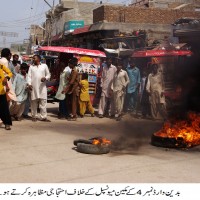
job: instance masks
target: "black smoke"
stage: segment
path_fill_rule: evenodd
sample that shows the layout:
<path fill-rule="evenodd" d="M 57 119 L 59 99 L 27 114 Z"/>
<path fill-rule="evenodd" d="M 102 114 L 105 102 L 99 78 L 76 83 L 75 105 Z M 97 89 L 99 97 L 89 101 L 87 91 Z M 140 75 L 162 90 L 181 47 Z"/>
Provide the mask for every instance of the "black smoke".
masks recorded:
<path fill-rule="evenodd" d="M 193 54 L 190 59 L 189 59 L 182 64 L 182 66 L 179 66 L 178 77 L 176 81 L 178 85 L 180 85 L 182 89 L 181 102 L 182 103 L 178 106 L 174 106 L 173 111 L 170 117 L 177 116 L 180 118 L 185 118 L 188 112 L 195 112 L 199 113 L 200 111 L 200 51 L 194 51 Z"/>

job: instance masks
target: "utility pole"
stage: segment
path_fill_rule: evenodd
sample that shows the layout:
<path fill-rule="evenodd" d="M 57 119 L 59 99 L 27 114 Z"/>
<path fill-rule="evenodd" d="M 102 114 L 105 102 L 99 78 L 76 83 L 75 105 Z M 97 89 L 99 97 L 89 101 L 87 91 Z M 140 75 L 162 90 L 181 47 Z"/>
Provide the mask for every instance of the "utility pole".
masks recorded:
<path fill-rule="evenodd" d="M 51 33 L 53 28 L 54 14 L 54 10 L 55 0 L 53 0 L 53 5 L 51 6 L 48 2 L 47 0 L 44 0 L 47 5 L 51 8 L 51 13 L 49 25 L 48 38 L 48 46 L 51 46 Z"/>

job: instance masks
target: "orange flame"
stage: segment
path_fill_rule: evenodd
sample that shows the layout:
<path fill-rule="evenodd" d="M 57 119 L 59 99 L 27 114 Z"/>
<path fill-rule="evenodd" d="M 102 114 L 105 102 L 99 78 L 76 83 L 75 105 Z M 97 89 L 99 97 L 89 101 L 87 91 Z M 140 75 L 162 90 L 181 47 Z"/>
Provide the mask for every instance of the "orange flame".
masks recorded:
<path fill-rule="evenodd" d="M 96 139 L 93 139 L 93 140 L 92 144 L 97 145 L 110 145 L 111 143 L 111 141 L 106 139 L 107 138 L 100 138 Z"/>
<path fill-rule="evenodd" d="M 172 124 L 170 121 L 166 122 L 161 130 L 155 133 L 156 136 L 172 138 L 179 139 L 177 138 L 182 138 L 183 140 L 187 145 L 187 147 L 195 146 L 200 144 L 200 114 L 190 113 L 188 115 L 188 119 L 186 120 L 178 121 Z"/>

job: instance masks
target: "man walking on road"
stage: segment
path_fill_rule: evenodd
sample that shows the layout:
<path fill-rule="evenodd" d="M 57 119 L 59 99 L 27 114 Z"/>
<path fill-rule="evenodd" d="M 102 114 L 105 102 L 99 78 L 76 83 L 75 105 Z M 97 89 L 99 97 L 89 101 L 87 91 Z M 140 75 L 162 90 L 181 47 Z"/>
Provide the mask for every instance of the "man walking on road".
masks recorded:
<path fill-rule="evenodd" d="M 46 81 L 50 79 L 50 73 L 47 65 L 45 64 L 40 64 L 41 58 L 39 55 L 34 55 L 33 58 L 33 65 L 30 66 L 28 73 L 28 82 L 29 88 L 31 91 L 31 109 L 32 119 L 34 122 L 37 121 L 38 116 L 37 111 L 38 105 L 39 103 L 40 113 L 40 120 L 43 121 L 50 121 L 48 120 L 47 119 L 47 112 L 46 108 L 47 104 L 47 92 Z"/>
<path fill-rule="evenodd" d="M 115 72 L 116 72 L 116 68 L 113 64 L 112 66 L 112 58 L 107 58 L 105 66 L 103 68 L 102 76 L 101 80 L 101 84 L 102 90 L 101 97 L 99 105 L 98 114 L 99 114 L 99 118 L 103 118 L 103 117 L 109 109 L 110 106 L 110 109 L 111 115 L 114 115 L 113 100 L 111 97 L 112 97 L 111 87 Z"/>

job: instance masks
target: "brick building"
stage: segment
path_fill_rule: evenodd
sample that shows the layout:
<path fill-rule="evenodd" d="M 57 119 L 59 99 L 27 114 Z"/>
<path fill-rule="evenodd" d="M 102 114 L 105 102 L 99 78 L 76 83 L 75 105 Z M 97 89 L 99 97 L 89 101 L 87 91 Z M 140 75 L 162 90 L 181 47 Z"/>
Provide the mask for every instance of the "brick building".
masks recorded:
<path fill-rule="evenodd" d="M 98 8 L 93 11 L 93 22 L 98 24 L 99 23 L 110 23 L 110 27 L 113 24 L 117 24 L 123 28 L 119 31 L 128 31 L 140 29 L 145 29 L 148 34 L 148 38 L 151 40 L 158 39 L 162 39 L 166 36 L 170 36 L 171 32 L 171 24 L 178 19 L 183 17 L 200 18 L 200 12 L 195 12 L 194 10 L 174 9 L 170 9 L 152 8 L 146 7 L 146 8 L 134 6 L 110 6 L 106 5 Z"/>
<path fill-rule="evenodd" d="M 198 11 L 200 8 L 200 0 L 133 0 L 131 4 L 131 6 L 143 7 L 158 8 L 175 9 L 195 10 Z"/>

